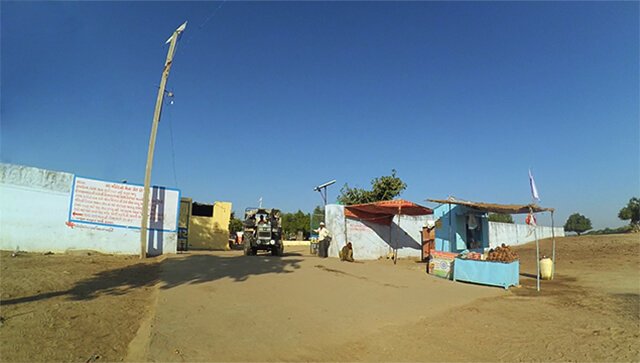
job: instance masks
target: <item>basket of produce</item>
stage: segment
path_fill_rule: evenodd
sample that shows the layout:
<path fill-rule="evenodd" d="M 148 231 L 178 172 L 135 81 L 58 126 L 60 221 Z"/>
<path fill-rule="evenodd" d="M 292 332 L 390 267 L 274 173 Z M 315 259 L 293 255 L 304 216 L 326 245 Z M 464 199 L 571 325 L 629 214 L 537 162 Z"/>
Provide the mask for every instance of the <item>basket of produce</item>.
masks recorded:
<path fill-rule="evenodd" d="M 487 261 L 501 262 L 506 263 L 510 263 L 519 259 L 519 255 L 508 246 L 503 243 L 501 246 L 495 248 L 490 250 L 487 257 Z"/>

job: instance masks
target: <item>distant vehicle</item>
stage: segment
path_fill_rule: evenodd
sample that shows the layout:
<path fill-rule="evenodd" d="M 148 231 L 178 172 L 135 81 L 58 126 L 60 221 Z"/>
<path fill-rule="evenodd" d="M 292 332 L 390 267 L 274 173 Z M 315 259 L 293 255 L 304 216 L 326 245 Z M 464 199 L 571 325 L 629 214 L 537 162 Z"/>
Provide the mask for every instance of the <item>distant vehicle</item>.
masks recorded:
<path fill-rule="evenodd" d="M 281 256 L 284 251 L 282 240 L 282 227 L 281 214 L 280 210 L 275 209 L 253 208 L 247 208 L 245 211 L 245 217 L 243 225 L 244 254 L 247 256 L 252 255 L 256 255 L 259 250 L 270 251 L 273 256 Z"/>

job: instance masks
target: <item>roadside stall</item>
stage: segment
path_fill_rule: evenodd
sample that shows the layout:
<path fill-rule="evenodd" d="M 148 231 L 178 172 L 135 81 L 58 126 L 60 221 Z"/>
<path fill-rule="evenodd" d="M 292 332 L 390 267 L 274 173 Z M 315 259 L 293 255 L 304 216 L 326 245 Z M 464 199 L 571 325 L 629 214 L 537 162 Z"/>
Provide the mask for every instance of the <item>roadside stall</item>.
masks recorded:
<path fill-rule="evenodd" d="M 351 219 L 384 226 L 388 226 L 387 231 L 389 238 L 389 245 L 393 250 L 393 259 L 395 265 L 398 255 L 398 248 L 404 244 L 402 240 L 407 238 L 401 228 L 402 220 L 401 216 L 425 216 L 433 214 L 433 210 L 409 201 L 400 199 L 396 200 L 382 201 L 363 204 L 344 206 L 344 213 L 345 219 Z M 396 217 L 397 225 L 395 229 L 399 232 L 394 236 L 392 233 L 392 224 L 395 216 Z M 347 229 L 345 229 L 345 234 L 347 233 Z M 347 236 L 346 240 L 349 240 Z"/>
<path fill-rule="evenodd" d="M 452 279 L 453 275 L 452 274 L 453 270 L 452 267 L 455 260 L 458 255 L 457 253 L 446 252 L 438 251 L 432 250 L 434 251 L 430 251 L 427 268 L 428 272 L 436 276 L 442 277 L 448 279 Z"/>
<path fill-rule="evenodd" d="M 452 276 L 454 281 L 464 281 L 487 285 L 504 287 L 505 289 L 519 284 L 519 256 L 507 246 L 503 245 L 490 252 L 481 254 L 470 252 L 457 255 L 453 263 L 454 267 Z"/>
<path fill-rule="evenodd" d="M 504 244 L 493 249 L 489 249 L 487 213 L 515 214 L 527 214 L 526 221 L 535 235 L 537 268 L 537 289 L 540 290 L 540 261 L 539 242 L 536 230 L 535 213 L 550 212 L 553 227 L 553 215 L 554 209 L 541 207 L 535 204 L 523 205 L 512 205 L 475 202 L 460 200 L 453 197 L 444 200 L 432 199 L 427 200 L 441 204 L 433 210 L 439 226 L 436 230 L 435 251 L 453 253 L 457 255 L 452 263 L 453 272 L 450 276 L 456 281 L 464 281 L 508 288 L 519 284 L 519 256 Z M 552 235 L 552 260 L 551 277 L 555 268 L 555 235 Z"/>

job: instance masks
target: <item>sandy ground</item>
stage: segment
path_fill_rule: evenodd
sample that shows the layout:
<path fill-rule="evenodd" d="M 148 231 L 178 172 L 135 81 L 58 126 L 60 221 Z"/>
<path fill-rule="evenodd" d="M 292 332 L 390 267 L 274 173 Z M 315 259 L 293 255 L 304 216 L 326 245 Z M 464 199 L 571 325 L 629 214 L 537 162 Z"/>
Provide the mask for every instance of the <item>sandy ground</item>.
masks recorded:
<path fill-rule="evenodd" d="M 535 248 L 531 244 L 517 248 L 521 256 L 521 288 L 503 289 L 442 280 L 424 273 L 424 265 L 411 261 L 400 261 L 396 266 L 387 260 L 353 264 L 307 256 L 305 247 L 288 247 L 286 257 L 257 256 L 245 257 L 238 251 L 178 255 L 159 263 L 156 259 L 141 264 L 136 258 L 102 256 L 27 255 L 13 258 L 1 253 L 1 292 L 0 361 L 85 361 L 95 353 L 105 362 L 124 359 L 130 341 L 128 360 L 178 361 L 640 361 L 640 235 L 628 235 L 573 237 L 558 239 L 556 279 L 542 282 L 542 292 L 535 291 Z M 550 254 L 550 241 L 542 242 L 542 253 Z"/>
<path fill-rule="evenodd" d="M 334 349 L 344 342 L 395 326 L 406 324 L 443 313 L 454 306 L 461 306 L 475 299 L 506 295 L 507 291 L 453 282 L 425 276 L 424 265 L 411 261 L 404 261 L 395 267 L 389 260 L 364 263 L 348 263 L 337 260 L 302 256 L 309 249 L 304 247 L 289 251 L 287 256 L 280 258 L 267 255 L 244 257 L 234 253 L 194 254 L 168 260 L 162 265 L 161 284 L 147 357 L 154 361 L 309 361 L 343 359 L 352 360 L 357 357 L 335 355 Z"/>
<path fill-rule="evenodd" d="M 333 259 L 324 260 L 292 254 L 279 260 L 266 256 L 245 258 L 227 254 L 193 256 L 174 259 L 163 265 L 158 307 L 150 331 L 149 345 L 146 358 L 153 361 L 638 361 L 640 346 L 639 332 L 640 244 L 637 235 L 567 238 L 558 240 L 558 272 L 554 281 L 543 281 L 540 293 L 535 288 L 535 250 L 531 244 L 517 249 L 522 256 L 521 287 L 505 291 L 501 289 L 446 281 L 423 274 L 423 266 L 407 260 L 395 266 L 388 261 L 377 261 L 360 264 L 342 263 Z M 541 253 L 550 253 L 550 241 L 543 241 Z"/>
<path fill-rule="evenodd" d="M 569 237 L 557 240 L 557 273 L 554 281 L 542 281 L 542 292 L 536 292 L 535 244 L 530 244 L 515 248 L 521 256 L 521 288 L 512 288 L 509 294 L 493 298 L 479 300 L 459 308 L 454 308 L 432 319 L 425 319 L 408 324 L 395 326 L 334 348 L 331 358 L 337 360 L 388 361 L 601 361 L 640 361 L 640 235 L 626 235 Z M 541 242 L 541 253 L 551 254 L 551 241 Z"/>
<path fill-rule="evenodd" d="M 85 362 L 93 356 L 100 356 L 99 361 L 120 361 L 127 355 L 129 341 L 137 334 L 141 318 L 151 305 L 158 274 L 158 259 L 151 259 L 141 263 L 137 257 L 90 255 L 63 255 L 21 254 L 13 259 L 8 252 L 0 252 L 0 315 L 2 323 L 0 327 L 0 360 L 4 362 L 63 361 Z"/>

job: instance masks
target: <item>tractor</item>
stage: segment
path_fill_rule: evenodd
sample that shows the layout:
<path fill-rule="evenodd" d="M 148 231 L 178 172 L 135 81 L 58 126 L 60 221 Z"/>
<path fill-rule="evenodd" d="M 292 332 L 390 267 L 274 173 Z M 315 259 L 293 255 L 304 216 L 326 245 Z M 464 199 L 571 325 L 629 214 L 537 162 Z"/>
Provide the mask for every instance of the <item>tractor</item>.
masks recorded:
<path fill-rule="evenodd" d="M 280 256 L 284 253 L 284 248 L 282 240 L 282 223 L 280 210 L 275 209 L 253 208 L 247 208 L 245 211 L 245 218 L 243 224 L 243 248 L 245 256 L 256 255 L 259 250 L 268 251 L 275 256 Z"/>

